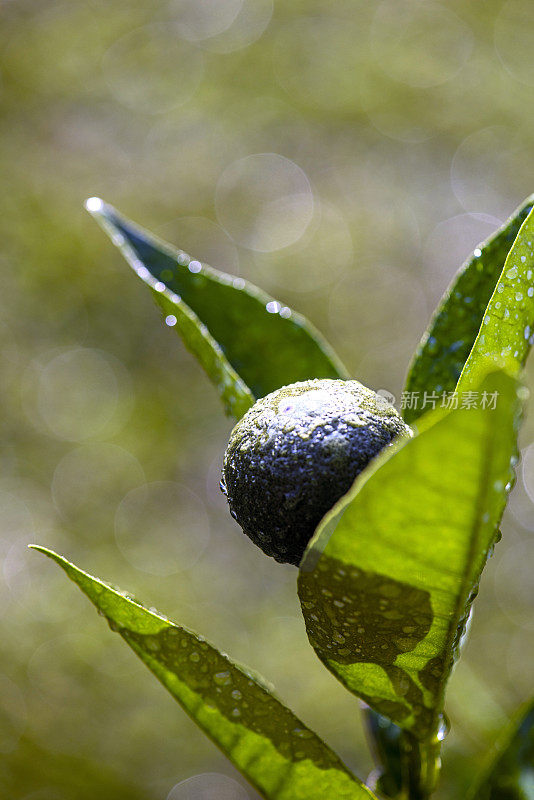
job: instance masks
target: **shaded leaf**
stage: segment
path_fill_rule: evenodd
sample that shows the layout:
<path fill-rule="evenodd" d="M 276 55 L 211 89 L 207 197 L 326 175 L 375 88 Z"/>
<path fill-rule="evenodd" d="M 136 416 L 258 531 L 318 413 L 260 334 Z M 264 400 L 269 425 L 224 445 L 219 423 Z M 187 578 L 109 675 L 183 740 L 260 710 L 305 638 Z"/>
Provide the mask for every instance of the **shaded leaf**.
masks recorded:
<path fill-rule="evenodd" d="M 423 396 L 424 392 L 441 394 L 454 391 L 462 370 L 476 339 L 488 305 L 503 270 L 504 263 L 521 226 L 533 207 L 534 196 L 531 196 L 518 208 L 499 230 L 480 245 L 462 267 L 442 299 L 418 347 L 409 369 L 405 389 L 407 393 L 416 392 Z M 404 409 L 404 418 L 411 423 L 424 412 L 424 408 Z"/>
<path fill-rule="evenodd" d="M 517 375 L 524 365 L 534 340 L 534 208 L 523 223 L 506 259 L 504 267 L 488 305 L 477 337 L 458 382 L 458 391 L 466 391 L 476 387 L 482 375 L 488 371 L 488 365 L 504 367 L 511 375 Z"/>
<path fill-rule="evenodd" d="M 518 408 L 516 381 L 500 372 L 486 378 L 482 391 L 499 393 L 494 407 L 461 408 L 446 415 L 440 409 L 423 417 L 418 437 L 398 443 L 380 456 L 358 478 L 351 490 L 322 521 L 300 565 L 299 594 L 310 641 L 322 661 L 347 687 L 383 715 L 422 739 L 437 730 L 445 686 L 466 618 L 466 612 L 494 539 L 495 521 L 502 510 L 511 477 L 510 458 L 516 435 Z"/>
<path fill-rule="evenodd" d="M 249 781 L 269 800 L 318 800 L 331 799 L 362 800 L 372 798 L 373 794 L 353 776 L 333 751 L 329 748 L 271 693 L 261 679 L 234 663 L 197 635 L 148 610 L 133 600 L 79 569 L 60 556 L 45 548 L 33 546 L 59 564 L 106 618 L 111 628 L 118 632 L 198 725 L 220 748 Z"/>
<path fill-rule="evenodd" d="M 212 337 L 220 346 L 229 363 L 257 399 L 286 384 L 312 378 L 330 378 L 347 377 L 346 370 L 325 340 L 309 322 L 244 279 L 226 274 L 192 259 L 185 253 L 163 242 L 119 215 L 114 208 L 92 197 L 87 207 L 121 251 L 136 273 L 153 287 L 158 284 L 165 284 L 171 294 L 179 296 L 208 329 Z"/>
<path fill-rule="evenodd" d="M 488 765 L 482 776 L 469 794 L 469 800 L 534 800 L 534 699 L 521 708 L 492 749 L 488 758 Z"/>
<path fill-rule="evenodd" d="M 211 335 L 206 327 L 180 298 L 161 285 L 153 293 L 155 299 L 164 313 L 167 323 L 176 328 L 188 349 L 197 359 L 215 386 L 223 403 L 227 414 L 239 420 L 253 404 L 255 400 L 250 390 L 237 374 L 226 358 L 221 348 Z"/>

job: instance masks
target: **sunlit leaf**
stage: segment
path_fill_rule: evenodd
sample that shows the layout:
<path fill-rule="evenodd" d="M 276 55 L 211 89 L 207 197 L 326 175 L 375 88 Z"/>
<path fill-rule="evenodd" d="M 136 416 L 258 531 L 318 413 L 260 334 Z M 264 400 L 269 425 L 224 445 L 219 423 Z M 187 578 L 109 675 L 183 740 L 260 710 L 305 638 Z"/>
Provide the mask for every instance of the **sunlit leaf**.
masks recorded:
<path fill-rule="evenodd" d="M 271 693 L 263 681 L 244 668 L 237 665 L 197 635 L 146 609 L 135 601 L 79 569 L 60 556 L 45 548 L 34 546 L 58 563 L 106 618 L 112 630 L 117 631 L 199 726 L 220 748 L 249 781 L 269 800 L 369 800 L 374 795 L 354 777 L 330 748 Z"/>
<path fill-rule="evenodd" d="M 521 708 L 515 717 L 503 732 L 489 754 L 487 767 L 469 794 L 469 800 L 534 800 L 534 700 L 532 700 Z"/>
<path fill-rule="evenodd" d="M 87 201 L 87 208 L 107 232 L 139 276 L 153 288 L 167 288 L 170 295 L 178 296 L 207 328 L 231 366 L 257 399 L 286 384 L 306 379 L 347 377 L 346 370 L 325 340 L 307 320 L 244 279 L 226 274 L 192 259 L 185 253 L 163 242 L 119 215 L 115 209 L 96 198 Z M 187 344 L 188 333 L 177 326 Z"/>
<path fill-rule="evenodd" d="M 478 335 L 458 381 L 458 391 L 466 391 L 476 386 L 482 376 L 488 369 L 488 363 L 505 367 L 510 374 L 517 375 L 524 365 L 534 340 L 534 208 L 523 223 L 506 259 L 503 270 L 486 309 Z"/>
<path fill-rule="evenodd" d="M 534 196 L 531 196 L 517 209 L 501 228 L 478 247 L 464 265 L 443 297 L 417 350 L 409 370 L 405 389 L 407 393 L 418 393 L 420 402 L 413 408 L 405 407 L 404 416 L 407 422 L 413 422 L 425 409 L 423 405 L 424 392 L 441 394 L 453 391 L 478 334 L 488 305 L 502 272 L 506 258 L 521 227 L 533 206 Z M 509 306 L 511 312 L 515 314 L 516 300 Z"/>
<path fill-rule="evenodd" d="M 386 451 L 357 479 L 351 491 L 325 516 L 302 561 L 299 578 L 299 593 L 309 638 L 320 659 L 348 688 L 381 713 L 421 739 L 436 730 L 443 704 L 444 689 L 466 618 L 466 610 L 495 537 L 495 521 L 502 510 L 511 477 L 510 453 L 514 451 L 519 403 L 516 382 L 502 372 L 489 375 L 479 390 L 489 401 L 446 413 L 438 409 L 422 418 L 419 435 Z"/>

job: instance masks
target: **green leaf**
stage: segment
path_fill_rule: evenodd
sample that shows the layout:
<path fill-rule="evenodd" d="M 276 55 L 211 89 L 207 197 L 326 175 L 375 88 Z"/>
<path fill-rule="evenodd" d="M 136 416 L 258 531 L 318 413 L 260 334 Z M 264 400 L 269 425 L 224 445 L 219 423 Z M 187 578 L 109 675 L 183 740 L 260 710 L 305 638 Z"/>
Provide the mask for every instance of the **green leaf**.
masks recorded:
<path fill-rule="evenodd" d="M 436 731 L 443 704 L 444 688 L 451 669 L 468 608 L 487 557 L 494 543 L 496 522 L 501 513 L 511 477 L 510 454 L 514 448 L 519 407 L 516 381 L 502 372 L 489 375 L 480 390 L 498 401 L 446 413 L 438 409 L 422 418 L 419 435 L 388 449 L 358 477 L 352 489 L 324 518 L 306 552 L 300 568 L 299 594 L 310 641 L 322 661 L 345 686 L 382 714 L 421 740 Z"/>
<path fill-rule="evenodd" d="M 465 263 L 442 299 L 418 347 L 409 369 L 405 389 L 406 393 L 418 393 L 422 401 L 425 392 L 441 394 L 453 391 L 479 332 L 488 304 L 503 270 L 503 265 L 521 226 L 533 207 L 534 194 L 519 207 L 499 230 L 479 246 Z M 405 421 L 412 422 L 426 410 L 420 406 L 417 408 L 405 408 L 404 414 Z"/>
<path fill-rule="evenodd" d="M 532 209 L 522 225 L 506 259 L 503 270 L 486 309 L 478 335 L 458 381 L 458 391 L 465 391 L 474 388 L 479 382 L 482 375 L 488 371 L 488 364 L 505 368 L 511 375 L 518 375 L 525 363 L 534 339 L 534 209 Z"/>
<path fill-rule="evenodd" d="M 163 292 L 162 296 L 178 296 L 207 328 L 214 340 L 218 343 L 228 362 L 257 399 L 286 384 L 307 379 L 348 377 L 347 372 L 329 345 L 309 322 L 244 279 L 223 273 L 192 259 L 183 252 L 160 240 L 119 215 L 115 209 L 95 197 L 87 201 L 87 208 L 107 232 L 137 274 L 153 288 L 167 287 L 168 293 Z M 178 330 L 188 343 L 187 331 Z"/>
<path fill-rule="evenodd" d="M 162 288 L 161 291 L 153 291 L 154 298 L 164 313 L 167 324 L 171 324 L 178 332 L 189 350 L 197 359 L 215 386 L 223 403 L 227 414 L 239 420 L 254 403 L 255 399 L 248 387 L 235 371 L 226 358 L 221 348 L 211 335 L 206 327 L 186 304 L 181 299 L 166 288 Z"/>
<path fill-rule="evenodd" d="M 329 748 L 272 694 L 261 679 L 234 663 L 197 635 L 146 609 L 132 599 L 79 569 L 55 553 L 43 547 L 32 546 L 58 563 L 106 618 L 112 630 L 117 631 L 199 726 L 220 748 L 249 781 L 269 800 L 369 800 L 374 795 L 353 776 L 333 751 Z"/>
<path fill-rule="evenodd" d="M 469 800 L 534 800 L 534 699 L 521 708 L 499 738 L 488 755 L 486 769 L 469 794 Z"/>

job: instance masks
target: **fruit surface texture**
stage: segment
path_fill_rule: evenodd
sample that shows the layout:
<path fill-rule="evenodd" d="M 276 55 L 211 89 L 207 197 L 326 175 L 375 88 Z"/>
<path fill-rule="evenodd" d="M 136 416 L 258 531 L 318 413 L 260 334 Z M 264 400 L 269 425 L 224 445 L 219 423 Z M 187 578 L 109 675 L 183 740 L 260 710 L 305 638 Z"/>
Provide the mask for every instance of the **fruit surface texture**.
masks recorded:
<path fill-rule="evenodd" d="M 356 477 L 382 449 L 399 436 L 409 437 L 413 434 L 393 406 L 382 397 L 355 380 L 314 379 L 285 386 L 258 400 L 233 429 L 225 454 L 221 487 L 227 497 L 231 513 L 248 537 L 267 554 L 278 561 L 299 565 L 308 542 L 325 513 L 349 490 Z"/>

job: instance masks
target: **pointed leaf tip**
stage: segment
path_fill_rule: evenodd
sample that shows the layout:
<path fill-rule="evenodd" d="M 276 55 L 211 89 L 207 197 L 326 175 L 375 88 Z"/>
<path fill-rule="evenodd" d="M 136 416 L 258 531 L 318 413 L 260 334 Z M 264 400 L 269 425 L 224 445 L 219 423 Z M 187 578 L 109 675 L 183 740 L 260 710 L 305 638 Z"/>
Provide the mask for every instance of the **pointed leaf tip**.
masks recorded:
<path fill-rule="evenodd" d="M 348 373 L 324 338 L 306 319 L 244 279 L 221 272 L 193 258 L 121 216 L 113 207 L 92 197 L 86 206 L 140 278 L 154 290 L 154 298 L 166 316 L 178 319 L 186 314 L 195 321 L 196 332 L 189 323 L 186 330 L 177 325 L 172 325 L 202 365 L 219 392 L 231 383 L 241 397 L 237 418 L 249 400 L 259 398 L 287 384 L 312 378 L 348 378 Z M 199 336 L 211 341 L 198 346 Z"/>
<path fill-rule="evenodd" d="M 105 206 L 104 202 L 101 198 L 97 197 L 91 197 L 86 200 L 84 204 L 85 208 L 89 213 L 94 214 L 102 212 Z"/>
<path fill-rule="evenodd" d="M 253 675 L 247 668 L 237 665 L 198 635 L 143 607 L 139 602 L 80 569 L 56 553 L 40 546 L 34 546 L 58 563 L 104 616 L 112 629 L 120 635 L 202 730 L 211 738 L 266 800 L 355 800 L 377 800 L 376 796 L 361 783 L 326 744 L 269 691 L 264 681 Z"/>

